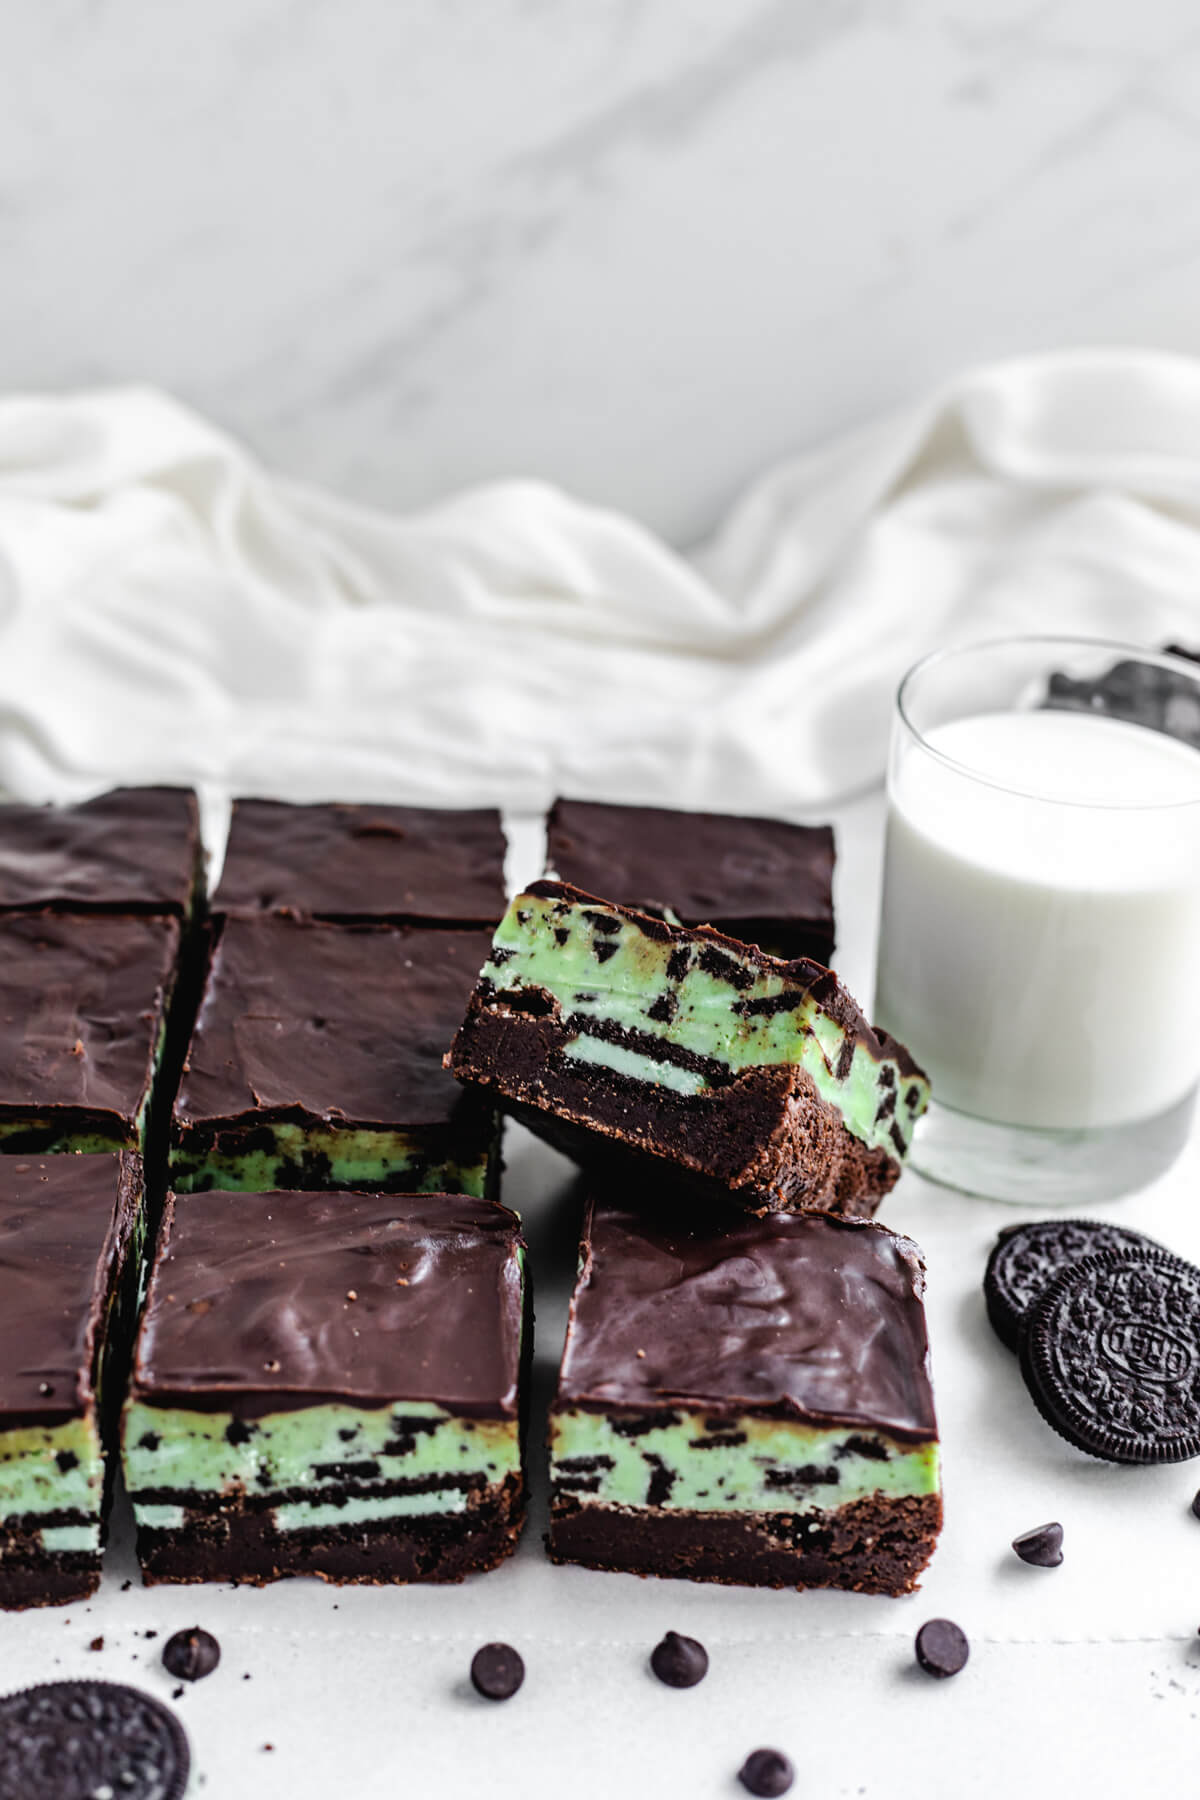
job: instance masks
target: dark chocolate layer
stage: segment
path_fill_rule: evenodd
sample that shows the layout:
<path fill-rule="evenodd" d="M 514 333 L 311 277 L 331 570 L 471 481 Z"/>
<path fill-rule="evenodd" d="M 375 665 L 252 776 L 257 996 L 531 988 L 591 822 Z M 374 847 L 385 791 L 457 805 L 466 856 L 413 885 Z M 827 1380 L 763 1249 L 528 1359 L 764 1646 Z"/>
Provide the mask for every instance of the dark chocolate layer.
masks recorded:
<path fill-rule="evenodd" d="M 243 1510 L 234 1502 L 214 1519 L 191 1518 L 178 1530 L 138 1530 L 138 1555 L 146 1585 L 222 1580 L 258 1586 L 288 1576 L 311 1576 L 333 1583 L 393 1584 L 418 1581 L 455 1582 L 493 1568 L 515 1549 L 524 1519 L 524 1496 L 519 1483 L 510 1480 L 495 1497 L 464 1513 L 419 1515 L 398 1523 L 394 1520 L 282 1533 L 273 1528 L 270 1512 Z"/>
<path fill-rule="evenodd" d="M 445 1195 L 259 1194 L 216 1192 L 170 1198 L 135 1360 L 130 1397 L 154 1405 L 229 1411 L 246 1418 L 336 1400 L 382 1405 L 400 1398 L 439 1403 L 457 1414 L 493 1418 L 516 1417 L 522 1314 L 518 1222 L 509 1211 L 490 1202 Z"/>
<path fill-rule="evenodd" d="M 201 855 L 196 796 L 188 789 L 147 787 L 117 789 L 75 806 L 58 807 L 9 804 L 0 806 L 0 909 L 52 908 L 75 911 L 100 910 L 126 913 L 186 914 Z"/>
<path fill-rule="evenodd" d="M 834 924 L 832 885 L 835 852 L 832 828 L 800 826 L 770 819 L 585 802 L 559 798 L 548 817 L 547 864 L 564 883 L 636 909 L 672 913 L 685 925 L 711 924 L 739 940 L 756 943 L 789 958 L 805 956 L 827 964 L 832 953 Z"/>
<path fill-rule="evenodd" d="M 912 1591 L 932 1554 L 941 1525 L 942 1510 L 939 1496 L 893 1498 L 879 1494 L 824 1514 L 692 1513 L 553 1502 L 547 1544 L 551 1560 L 647 1575 L 780 1588 L 832 1587 L 873 1594 L 900 1595 Z"/>
<path fill-rule="evenodd" d="M 176 1120 L 185 1124 L 267 1115 L 304 1116 L 338 1122 L 383 1125 L 440 1125 L 462 1117 L 462 1093 L 441 1063 L 491 942 L 486 932 L 402 929 L 385 925 L 350 927 L 265 916 L 225 921 L 210 969 L 175 1109 Z"/>
<path fill-rule="evenodd" d="M 923 1304 L 924 1271 L 917 1245 L 881 1226 L 818 1215 L 775 1214 L 759 1219 L 719 1212 L 684 1225 L 654 1197 L 645 1196 L 635 1211 L 596 1201 L 589 1207 L 582 1238 L 580 1278 L 572 1302 L 556 1407 L 644 1413 L 678 1404 L 710 1409 L 716 1414 L 776 1414 L 818 1424 L 872 1427 L 906 1442 L 936 1437 Z"/>
<path fill-rule="evenodd" d="M 0 1156 L 0 1426 L 49 1423 L 80 1415 L 94 1402 L 109 1299 L 118 1281 L 141 1196 L 141 1164 L 137 1156 L 61 1155 L 40 1161 Z"/>
<path fill-rule="evenodd" d="M 504 910 L 504 839 L 497 810 L 446 810 L 377 805 L 292 805 L 255 798 L 235 801 L 224 868 L 213 903 L 213 912 L 246 913 L 293 911 L 302 916 L 331 919 L 370 919 L 467 925 L 495 924 Z"/>
<path fill-rule="evenodd" d="M 900 1165 L 881 1148 L 870 1148 L 846 1129 L 836 1109 L 821 1098 L 807 1073 L 794 1065 L 772 1065 L 748 1070 L 724 1086 L 691 1096 L 567 1058 L 571 1033 L 558 1018 L 514 1011 L 511 1003 L 496 1007 L 475 996 L 452 1047 L 453 1067 L 460 1080 L 472 1082 L 540 1136 L 586 1167 L 662 1182 L 708 1201 L 732 1200 L 752 1213 L 817 1209 L 855 1216 L 870 1216 L 898 1179 Z"/>
<path fill-rule="evenodd" d="M 85 1118 L 123 1123 L 131 1129 L 153 1075 L 155 1052 L 178 957 L 180 929 L 175 919 L 40 913 L 0 916 L 0 1114 L 65 1108 Z"/>

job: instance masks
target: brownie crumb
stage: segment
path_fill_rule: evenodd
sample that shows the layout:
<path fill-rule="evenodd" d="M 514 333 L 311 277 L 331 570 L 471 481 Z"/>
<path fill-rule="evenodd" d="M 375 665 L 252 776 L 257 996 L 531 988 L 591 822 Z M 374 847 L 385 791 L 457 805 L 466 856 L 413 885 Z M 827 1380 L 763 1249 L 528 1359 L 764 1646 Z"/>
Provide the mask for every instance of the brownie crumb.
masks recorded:
<path fill-rule="evenodd" d="M 89 1642 L 88 1649 L 93 1652 L 101 1652 L 104 1648 L 105 1640 L 103 1635 L 98 1635 Z"/>

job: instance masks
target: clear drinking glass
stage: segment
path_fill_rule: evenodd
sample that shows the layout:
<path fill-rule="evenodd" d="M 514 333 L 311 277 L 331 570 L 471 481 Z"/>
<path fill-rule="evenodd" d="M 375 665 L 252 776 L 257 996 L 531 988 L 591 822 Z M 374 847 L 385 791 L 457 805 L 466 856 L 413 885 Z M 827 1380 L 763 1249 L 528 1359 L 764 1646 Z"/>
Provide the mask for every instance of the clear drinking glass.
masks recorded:
<path fill-rule="evenodd" d="M 1034 1204 L 1085 1203 L 1135 1190 L 1169 1166 L 1187 1138 L 1200 1071 L 1200 661 L 1080 639 L 1016 638 L 937 653 L 912 668 L 899 688 L 888 773 L 888 822 L 874 1017 L 908 1047 L 932 1078 L 933 1104 L 917 1131 L 910 1160 L 926 1176 L 969 1193 Z"/>

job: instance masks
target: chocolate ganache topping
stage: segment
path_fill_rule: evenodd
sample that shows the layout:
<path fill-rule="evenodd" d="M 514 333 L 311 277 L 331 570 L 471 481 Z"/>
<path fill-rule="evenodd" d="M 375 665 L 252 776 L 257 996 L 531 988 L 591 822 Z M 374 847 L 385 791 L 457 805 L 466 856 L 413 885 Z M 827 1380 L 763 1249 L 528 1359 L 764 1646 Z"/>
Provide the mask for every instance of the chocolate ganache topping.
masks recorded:
<path fill-rule="evenodd" d="M 584 1231 L 583 1277 L 573 1308 L 556 1406 L 609 1410 L 669 1402 L 798 1417 L 821 1424 L 865 1425 L 913 1442 L 936 1436 L 923 1307 L 923 1265 L 917 1245 L 877 1224 L 819 1215 L 702 1214 L 687 1226 L 655 1209 L 633 1211 L 593 1202 Z"/>

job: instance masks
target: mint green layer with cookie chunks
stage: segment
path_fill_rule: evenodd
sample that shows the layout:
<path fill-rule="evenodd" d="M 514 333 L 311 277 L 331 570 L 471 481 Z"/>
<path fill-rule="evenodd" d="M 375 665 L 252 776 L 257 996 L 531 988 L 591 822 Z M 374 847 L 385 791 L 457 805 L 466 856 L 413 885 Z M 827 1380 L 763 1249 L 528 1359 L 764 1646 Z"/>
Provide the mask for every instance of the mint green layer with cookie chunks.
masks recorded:
<path fill-rule="evenodd" d="M 47 1426 L 24 1426 L 0 1431 L 0 1531 L 5 1521 L 19 1520 L 21 1537 L 37 1537 L 47 1553 L 93 1551 L 100 1549 L 105 1463 L 95 1416 L 88 1415 Z M 85 1514 L 85 1521 L 64 1525 L 55 1518 L 65 1512 Z M 37 1515 L 46 1515 L 47 1525 L 39 1529 Z"/>
<path fill-rule="evenodd" d="M 156 1406 L 128 1400 L 121 1424 L 125 1480 L 138 1524 L 142 1529 L 180 1529 L 189 1512 L 244 1493 L 269 1506 L 272 1494 L 288 1495 L 272 1508 L 278 1530 L 466 1511 L 468 1487 L 494 1487 L 521 1472 L 518 1421 L 460 1418 L 433 1402 L 400 1400 L 376 1407 L 344 1403 L 319 1404 L 242 1421 L 227 1412 Z M 425 1492 L 386 1493 L 388 1484 L 422 1482 Z"/>
<path fill-rule="evenodd" d="M 238 1134 L 231 1129 L 221 1132 L 221 1143 L 209 1144 L 199 1133 L 187 1132 L 171 1154 L 172 1187 L 183 1194 L 212 1188 L 260 1193 L 312 1185 L 318 1171 L 320 1187 L 336 1189 L 379 1188 L 395 1191 L 461 1193 L 478 1198 L 487 1195 L 489 1168 L 494 1156 L 494 1136 L 483 1142 L 467 1142 L 454 1149 L 424 1133 L 352 1127 L 308 1126 L 292 1122 L 254 1123 L 247 1131 L 247 1148 L 238 1148 Z"/>
<path fill-rule="evenodd" d="M 554 1414 L 550 1423 L 550 1470 L 552 1485 L 581 1505 L 657 1506 L 668 1510 L 778 1512 L 829 1510 L 877 1495 L 893 1499 L 939 1493 L 939 1449 L 936 1441 L 906 1444 L 887 1434 L 858 1427 L 826 1427 L 748 1414 L 714 1422 L 711 1412 L 668 1411 L 659 1425 L 639 1416 L 635 1431 L 623 1430 L 621 1417 L 579 1408 Z"/>
<path fill-rule="evenodd" d="M 798 1065 L 811 1077 L 820 1098 L 835 1108 L 854 1137 L 894 1158 L 910 1144 L 913 1127 L 928 1103 L 928 1082 L 891 1056 L 874 1054 L 865 1042 L 855 1040 L 847 1053 L 847 1031 L 789 971 L 789 965 L 759 957 L 728 940 L 717 945 L 685 933 L 668 937 L 643 931 L 634 917 L 603 902 L 527 893 L 517 896 L 495 933 L 492 956 L 480 976 L 499 993 L 536 989 L 551 994 L 572 1033 L 565 1056 L 687 1094 L 700 1094 L 717 1084 L 710 1071 L 661 1058 L 661 1047 L 671 1046 L 718 1069 L 722 1082 L 764 1065 Z M 604 1035 L 616 1029 L 620 1043 Z"/>

